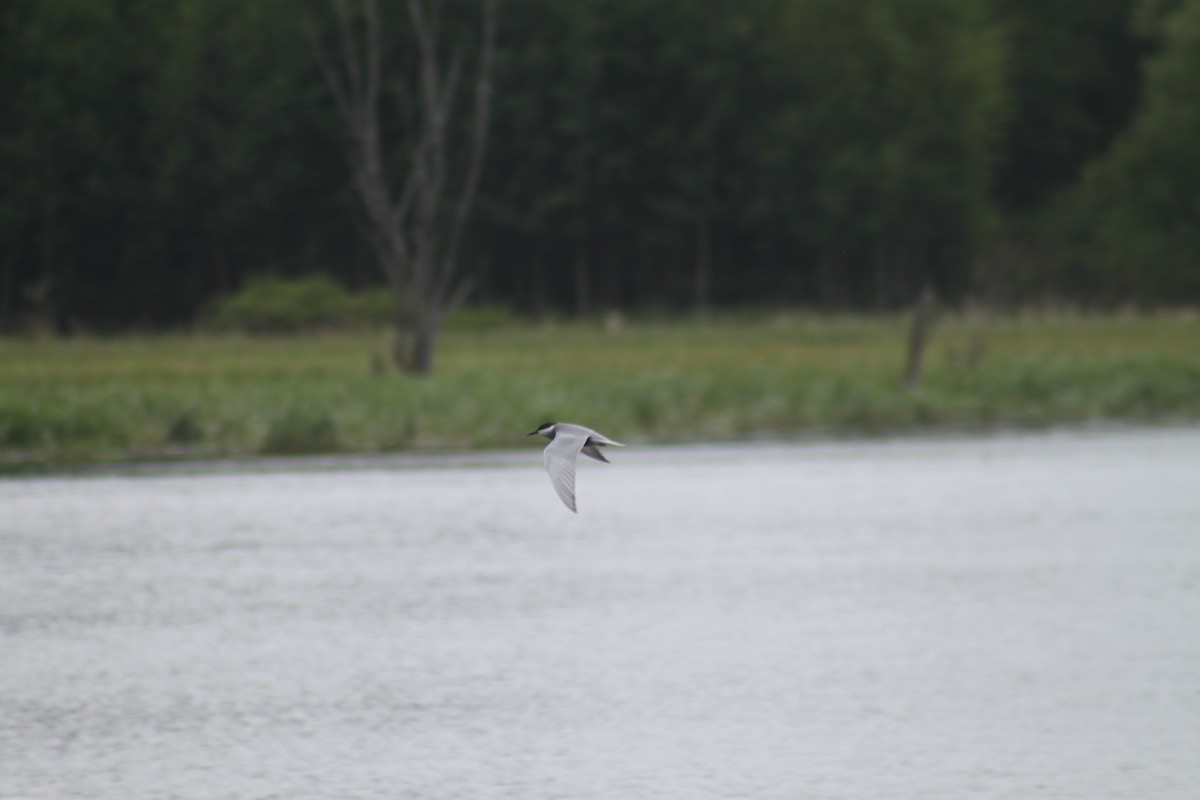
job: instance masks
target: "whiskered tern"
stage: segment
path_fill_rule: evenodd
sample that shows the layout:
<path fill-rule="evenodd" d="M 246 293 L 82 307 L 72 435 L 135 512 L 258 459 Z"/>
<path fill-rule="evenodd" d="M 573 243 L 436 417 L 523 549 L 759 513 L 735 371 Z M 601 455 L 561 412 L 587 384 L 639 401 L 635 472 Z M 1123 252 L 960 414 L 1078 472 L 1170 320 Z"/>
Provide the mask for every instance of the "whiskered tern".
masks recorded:
<path fill-rule="evenodd" d="M 609 463 L 599 448 L 605 446 L 625 446 L 589 428 L 565 422 L 546 422 L 527 435 L 542 435 L 550 440 L 543 454 L 544 463 L 554 488 L 559 497 L 572 512 L 576 512 L 575 491 L 575 463 L 580 453 L 602 462 Z"/>

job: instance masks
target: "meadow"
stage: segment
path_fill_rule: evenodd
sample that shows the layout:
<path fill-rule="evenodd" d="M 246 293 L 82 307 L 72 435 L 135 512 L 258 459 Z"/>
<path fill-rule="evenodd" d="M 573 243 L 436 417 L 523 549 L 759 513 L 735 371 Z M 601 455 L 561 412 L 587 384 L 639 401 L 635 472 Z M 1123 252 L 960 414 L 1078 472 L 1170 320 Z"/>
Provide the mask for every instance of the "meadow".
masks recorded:
<path fill-rule="evenodd" d="M 510 322 L 492 327 L 447 327 L 432 376 L 417 379 L 382 367 L 390 343 L 387 331 L 259 336 L 205 333 L 146 336 L 0 339 L 0 470 L 11 471 L 85 463 L 150 459 L 292 454 L 468 450 L 521 446 L 525 433 L 542 421 L 562 418 L 583 422 L 629 442 L 713 440 L 893 432 L 929 428 L 1023 427 L 1085 422 L 1200 419 L 1200 315 L 1193 313 L 1125 314 L 1023 313 L 980 320 L 948 313 L 937 319 L 926 356 L 924 380 L 912 391 L 902 385 L 908 322 L 903 316 L 831 316 L 797 312 L 717 315 L 704 318 L 573 322 Z"/>

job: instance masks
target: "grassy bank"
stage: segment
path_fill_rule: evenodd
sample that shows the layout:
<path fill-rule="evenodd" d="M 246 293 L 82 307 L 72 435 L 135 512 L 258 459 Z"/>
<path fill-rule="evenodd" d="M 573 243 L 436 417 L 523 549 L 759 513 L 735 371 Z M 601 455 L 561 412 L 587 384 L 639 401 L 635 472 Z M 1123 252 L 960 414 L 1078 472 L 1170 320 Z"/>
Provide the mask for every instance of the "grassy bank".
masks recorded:
<path fill-rule="evenodd" d="M 930 426 L 1021 426 L 1110 419 L 1200 418 L 1200 318 L 1193 314 L 1141 316 L 1021 316 L 992 319 L 983 331 L 981 359 L 972 359 L 972 323 L 956 316 L 939 319 L 928 353 L 925 380 L 916 392 L 900 388 L 907 322 L 899 317 L 824 317 L 798 314 L 655 323 L 627 323 L 608 333 L 595 324 L 512 325 L 490 332 L 447 332 L 434 376 L 423 379 L 374 372 L 370 363 L 388 351 L 386 333 L 276 338 L 189 336 L 54 340 L 0 340 L 0 468 L 145 457 L 485 448 L 520 445 L 524 433 L 545 419 L 564 418 L 589 423 L 624 440 L 722 439 L 775 433 L 880 431 Z"/>

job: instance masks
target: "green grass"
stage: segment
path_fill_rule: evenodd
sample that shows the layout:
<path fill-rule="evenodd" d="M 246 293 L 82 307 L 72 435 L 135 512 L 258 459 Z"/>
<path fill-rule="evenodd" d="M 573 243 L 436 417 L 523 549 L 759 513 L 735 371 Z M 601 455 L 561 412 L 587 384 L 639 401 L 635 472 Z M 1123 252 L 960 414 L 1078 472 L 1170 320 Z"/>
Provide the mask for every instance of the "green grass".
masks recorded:
<path fill-rule="evenodd" d="M 622 439 L 659 441 L 731 438 L 809 432 L 874 432 L 945 426 L 1024 426 L 1100 420 L 1200 419 L 1200 317 L 1194 314 L 1013 316 L 994 319 L 986 326 L 982 361 L 967 365 L 970 324 L 959 317 L 942 317 L 933 332 L 922 387 L 909 393 L 900 386 L 907 322 L 901 317 L 820 316 L 796 313 L 624 324 L 618 332 L 605 332 L 597 324 L 513 325 L 484 332 L 448 331 L 437 354 L 435 373 L 424 379 L 372 372 L 371 361 L 389 351 L 387 333 L 253 338 L 211 335 L 45 340 L 0 339 L 0 468 L 154 457 L 492 448 L 521 445 L 522 434 L 543 420 L 563 418 L 591 424 Z"/>

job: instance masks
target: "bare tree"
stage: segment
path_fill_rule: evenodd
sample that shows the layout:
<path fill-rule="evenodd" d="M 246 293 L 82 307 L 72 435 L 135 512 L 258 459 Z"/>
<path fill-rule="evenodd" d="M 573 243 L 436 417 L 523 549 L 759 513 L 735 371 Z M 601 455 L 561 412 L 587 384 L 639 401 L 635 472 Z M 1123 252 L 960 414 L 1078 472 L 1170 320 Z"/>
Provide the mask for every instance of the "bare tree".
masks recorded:
<path fill-rule="evenodd" d="M 397 99 L 415 97 L 415 102 L 400 102 L 405 128 L 398 184 L 394 187 L 386 154 L 397 151 L 382 141 L 381 105 L 384 79 L 382 27 L 377 0 L 363 0 L 361 15 L 352 13 L 347 0 L 333 0 L 338 41 L 334 48 L 325 47 L 314 33 L 310 39 L 347 131 L 347 155 L 354 186 L 364 212 L 366 229 L 396 300 L 396 336 L 392 355 L 398 367 L 422 375 L 432 368 L 434 347 L 443 319 L 463 302 L 473 283 L 458 261 L 464 227 L 475 199 L 486 144 L 495 45 L 496 0 L 483 0 L 473 111 L 464 148 L 453 147 L 452 124 L 467 53 L 460 44 L 444 55 L 441 0 L 408 0 L 408 13 L 415 42 L 416 74 L 411 88 L 401 79 L 396 84 Z"/>

